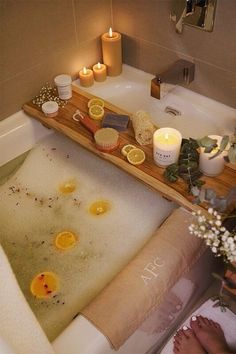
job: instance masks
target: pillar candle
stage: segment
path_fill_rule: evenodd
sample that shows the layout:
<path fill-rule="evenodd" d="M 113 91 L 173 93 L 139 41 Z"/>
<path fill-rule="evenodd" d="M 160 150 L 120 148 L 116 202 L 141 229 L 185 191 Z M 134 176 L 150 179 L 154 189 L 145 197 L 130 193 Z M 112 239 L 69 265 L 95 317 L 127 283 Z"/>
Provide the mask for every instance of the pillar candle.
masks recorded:
<path fill-rule="evenodd" d="M 153 136 L 153 152 L 154 162 L 161 167 L 166 167 L 169 165 L 178 161 L 180 150 L 182 140 L 182 136 L 178 130 L 171 128 L 161 128 L 156 130 Z"/>
<path fill-rule="evenodd" d="M 109 76 L 116 76 L 122 73 L 122 52 L 121 41 L 121 37 L 120 33 L 114 32 L 113 33 L 111 28 L 110 28 L 108 33 L 104 33 L 101 38 L 102 38 L 102 47 L 103 61 L 105 65 L 106 63 L 107 68 L 107 72 Z"/>
<path fill-rule="evenodd" d="M 216 176 L 223 172 L 224 167 L 225 163 L 224 156 L 226 156 L 226 152 L 222 152 L 221 154 L 216 157 L 212 158 L 214 159 L 208 159 L 212 156 L 218 151 L 218 148 L 213 149 L 210 153 L 206 153 L 204 152 L 204 148 L 200 148 L 199 167 L 200 170 L 204 175 L 209 176 Z M 221 142 L 222 138 L 223 137 L 216 135 L 209 135 L 210 138 L 217 140 L 217 144 L 219 147 Z"/>
<path fill-rule="evenodd" d="M 81 86 L 88 87 L 94 84 L 94 80 L 93 71 L 91 69 L 87 69 L 85 66 L 79 73 L 80 82 Z"/>
<path fill-rule="evenodd" d="M 97 63 L 97 64 L 93 66 L 93 70 L 94 76 L 95 81 L 101 82 L 106 80 L 107 73 L 106 66 L 105 64 Z"/>

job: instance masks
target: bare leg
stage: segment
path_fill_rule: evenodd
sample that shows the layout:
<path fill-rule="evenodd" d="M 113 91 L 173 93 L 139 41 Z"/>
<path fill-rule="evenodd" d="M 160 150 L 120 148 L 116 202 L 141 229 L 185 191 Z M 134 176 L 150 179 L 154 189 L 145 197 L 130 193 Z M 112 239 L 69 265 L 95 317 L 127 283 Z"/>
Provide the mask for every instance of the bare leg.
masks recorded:
<path fill-rule="evenodd" d="M 199 341 L 208 354 L 227 354 L 232 353 L 227 345 L 223 331 L 220 325 L 212 320 L 210 320 L 202 316 L 196 316 L 198 317 L 193 316 L 191 320 L 190 325 L 196 336 Z"/>
<path fill-rule="evenodd" d="M 185 326 L 184 325 L 183 329 L 179 330 L 175 336 L 174 339 L 174 353 L 177 354 L 206 354 L 206 352 L 201 345 L 195 335 L 192 329 L 189 328 Z"/>

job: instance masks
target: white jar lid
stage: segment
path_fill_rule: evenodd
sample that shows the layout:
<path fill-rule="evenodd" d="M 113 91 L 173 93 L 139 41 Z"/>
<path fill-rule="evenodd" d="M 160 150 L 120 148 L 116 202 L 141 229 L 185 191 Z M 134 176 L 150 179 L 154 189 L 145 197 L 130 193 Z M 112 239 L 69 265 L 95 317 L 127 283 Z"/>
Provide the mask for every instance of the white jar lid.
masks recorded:
<path fill-rule="evenodd" d="M 64 86 L 71 85 L 72 81 L 71 76 L 66 74 L 63 74 L 56 76 L 54 79 L 55 84 L 58 86 Z"/>
<path fill-rule="evenodd" d="M 42 106 L 42 111 L 46 114 L 51 114 L 57 112 L 59 107 L 57 103 L 54 101 L 49 101 L 45 102 Z"/>

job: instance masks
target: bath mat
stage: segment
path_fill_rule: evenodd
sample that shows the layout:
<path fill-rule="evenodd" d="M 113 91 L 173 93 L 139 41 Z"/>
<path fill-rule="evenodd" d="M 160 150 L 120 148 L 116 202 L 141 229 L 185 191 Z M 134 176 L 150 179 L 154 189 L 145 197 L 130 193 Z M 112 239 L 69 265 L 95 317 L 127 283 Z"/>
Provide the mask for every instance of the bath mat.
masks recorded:
<path fill-rule="evenodd" d="M 210 299 L 204 303 L 195 311 L 191 314 L 188 318 L 180 327 L 181 329 L 184 325 L 189 326 L 190 320 L 193 315 L 201 315 L 210 319 L 211 319 L 220 324 L 223 330 L 228 344 L 232 350 L 236 350 L 236 339 L 235 335 L 236 331 L 236 316 L 233 312 L 228 309 L 224 312 L 220 311 L 220 307 L 213 307 L 214 302 Z M 161 352 L 161 354 L 173 354 L 173 335 Z"/>

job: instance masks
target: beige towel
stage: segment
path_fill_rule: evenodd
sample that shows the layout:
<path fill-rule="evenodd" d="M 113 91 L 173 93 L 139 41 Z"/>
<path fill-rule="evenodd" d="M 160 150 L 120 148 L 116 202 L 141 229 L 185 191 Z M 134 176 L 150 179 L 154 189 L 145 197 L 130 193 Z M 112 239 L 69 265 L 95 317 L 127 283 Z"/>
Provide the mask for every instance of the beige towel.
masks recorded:
<path fill-rule="evenodd" d="M 19 287 L 13 272 L 6 256 L 1 246 L 0 247 L 0 278 L 1 282 L 0 293 L 0 305 L 1 309 L 0 314 L 0 330 L 1 336 L 4 340 L 11 347 L 15 354 L 51 354 L 55 353 L 52 347 L 25 299 Z"/>
<path fill-rule="evenodd" d="M 94 324 L 110 341 L 113 347 L 117 350 L 151 313 L 157 308 L 168 291 L 186 271 L 190 269 L 205 249 L 204 243 L 199 239 L 189 234 L 188 227 L 193 220 L 193 216 L 188 212 L 181 208 L 175 210 L 156 232 L 150 240 L 133 260 L 116 277 L 81 313 Z"/>
<path fill-rule="evenodd" d="M 147 112 L 140 110 L 135 113 L 131 118 L 136 140 L 140 145 L 145 145 L 152 144 L 153 140 L 153 134 L 156 129 L 152 122 L 151 123 L 151 118 Z"/>

